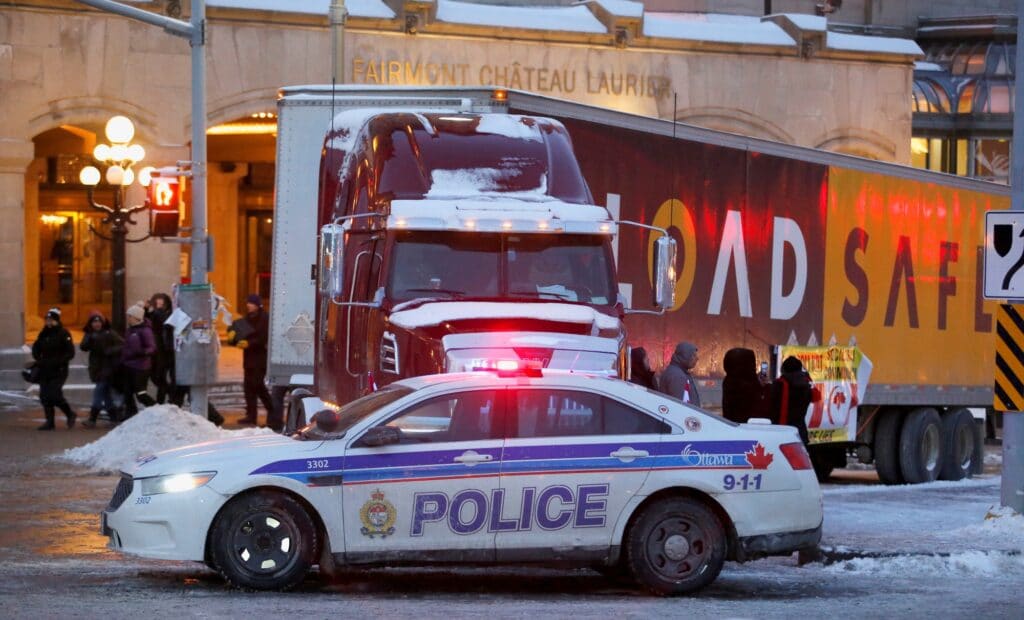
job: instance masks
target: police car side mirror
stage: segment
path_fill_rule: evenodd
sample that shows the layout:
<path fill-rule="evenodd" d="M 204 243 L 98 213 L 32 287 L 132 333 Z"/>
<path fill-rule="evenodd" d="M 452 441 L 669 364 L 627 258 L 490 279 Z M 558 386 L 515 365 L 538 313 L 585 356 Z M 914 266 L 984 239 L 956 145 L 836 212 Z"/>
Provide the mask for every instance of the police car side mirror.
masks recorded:
<path fill-rule="evenodd" d="M 319 432 L 326 434 L 330 434 L 335 432 L 339 426 L 340 418 L 339 414 L 335 411 L 330 409 L 325 409 L 316 413 L 312 419 L 312 423 Z"/>
<path fill-rule="evenodd" d="M 663 235 L 656 240 L 654 246 L 654 305 L 660 309 L 665 310 L 671 309 L 674 305 L 675 297 L 675 271 L 677 248 L 676 241 L 667 235 Z"/>
<path fill-rule="evenodd" d="M 322 227 L 320 235 L 320 250 L 318 274 L 319 278 L 318 286 L 321 293 L 333 299 L 340 298 L 343 293 L 344 243 L 345 230 L 343 226 L 336 224 L 329 224 Z"/>
<path fill-rule="evenodd" d="M 384 426 L 378 426 L 369 428 L 366 432 L 359 440 L 357 444 L 363 447 L 376 447 L 386 445 L 400 444 L 401 438 L 401 434 L 398 428 Z"/>

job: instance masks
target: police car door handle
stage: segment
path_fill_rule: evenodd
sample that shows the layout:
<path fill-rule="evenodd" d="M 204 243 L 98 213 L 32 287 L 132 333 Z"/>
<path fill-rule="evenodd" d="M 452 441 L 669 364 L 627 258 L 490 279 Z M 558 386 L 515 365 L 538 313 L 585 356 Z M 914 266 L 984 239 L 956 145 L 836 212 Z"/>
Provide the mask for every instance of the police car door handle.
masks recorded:
<path fill-rule="evenodd" d="M 649 452 L 644 450 L 636 450 L 629 447 L 624 447 L 615 451 L 610 454 L 611 457 L 620 459 L 627 462 L 637 458 L 645 457 L 649 456 Z"/>
<path fill-rule="evenodd" d="M 474 451 L 470 450 L 452 459 L 456 462 L 471 465 L 478 463 L 491 461 L 494 457 L 489 454 L 480 454 Z"/>

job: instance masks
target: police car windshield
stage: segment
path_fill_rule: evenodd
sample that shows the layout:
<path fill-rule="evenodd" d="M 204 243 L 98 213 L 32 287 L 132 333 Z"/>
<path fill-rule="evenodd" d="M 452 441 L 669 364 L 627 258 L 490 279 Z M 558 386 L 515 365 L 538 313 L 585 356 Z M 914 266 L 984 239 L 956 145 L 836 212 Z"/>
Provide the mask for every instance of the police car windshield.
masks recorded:
<path fill-rule="evenodd" d="M 311 422 L 296 433 L 295 437 L 300 440 L 329 440 L 342 438 L 350 428 L 366 417 L 413 392 L 411 388 L 403 386 L 389 386 L 355 400 L 341 407 L 338 411 L 339 418 L 338 423 L 330 428 L 320 428 L 318 424 Z"/>

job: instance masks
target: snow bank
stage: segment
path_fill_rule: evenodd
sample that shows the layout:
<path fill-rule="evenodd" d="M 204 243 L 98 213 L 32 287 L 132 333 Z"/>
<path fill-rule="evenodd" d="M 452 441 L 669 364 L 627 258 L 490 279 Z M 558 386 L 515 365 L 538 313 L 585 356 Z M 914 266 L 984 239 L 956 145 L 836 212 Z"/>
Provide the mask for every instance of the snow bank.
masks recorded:
<path fill-rule="evenodd" d="M 945 556 L 929 555 L 904 555 L 880 558 L 856 558 L 827 566 L 824 570 L 831 573 L 844 574 L 865 574 L 873 576 L 890 576 L 904 579 L 910 576 L 930 575 L 937 576 L 967 575 L 978 576 L 1002 576 L 1013 573 L 1024 573 L 1024 556 L 1019 553 L 995 551 L 966 551 Z"/>
<path fill-rule="evenodd" d="M 1004 547 L 1015 548 L 1024 554 L 1024 515 L 1015 513 L 1011 508 L 1003 506 L 994 506 L 989 508 L 988 513 L 981 522 L 953 530 L 951 535 L 977 541 L 983 544 L 989 541 L 1001 543 Z"/>
<path fill-rule="evenodd" d="M 253 435 L 272 434 L 272 430 L 254 428 L 235 431 L 221 429 L 205 419 L 172 405 L 155 405 L 141 411 L 94 442 L 75 448 L 66 450 L 55 458 L 97 470 L 114 472 L 130 469 L 139 458 L 162 451 L 198 443 Z"/>
<path fill-rule="evenodd" d="M 859 485 L 825 486 L 822 490 L 825 497 L 856 494 L 883 494 L 891 492 L 896 489 L 909 492 L 923 492 L 946 488 L 979 487 L 998 487 L 1001 482 L 1000 477 L 989 477 L 985 476 L 955 481 L 935 481 L 930 483 L 899 485 L 883 485 L 875 484 Z"/>

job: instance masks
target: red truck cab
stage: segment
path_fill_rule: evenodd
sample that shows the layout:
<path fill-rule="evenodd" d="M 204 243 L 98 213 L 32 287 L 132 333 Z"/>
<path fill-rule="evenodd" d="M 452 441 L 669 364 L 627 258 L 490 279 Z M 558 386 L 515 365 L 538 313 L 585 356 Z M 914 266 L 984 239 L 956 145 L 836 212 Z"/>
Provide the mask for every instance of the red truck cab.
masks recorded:
<path fill-rule="evenodd" d="M 318 266 L 316 362 L 316 391 L 325 402 L 345 403 L 394 380 L 417 375 L 468 370 L 502 359 L 531 360 L 545 366 L 627 375 L 625 339 L 611 242 L 617 227 L 604 207 L 596 206 L 574 156 L 569 135 L 558 120 L 504 114 L 387 112 L 359 109 L 337 114 L 322 151 L 319 202 L 320 248 Z"/>

